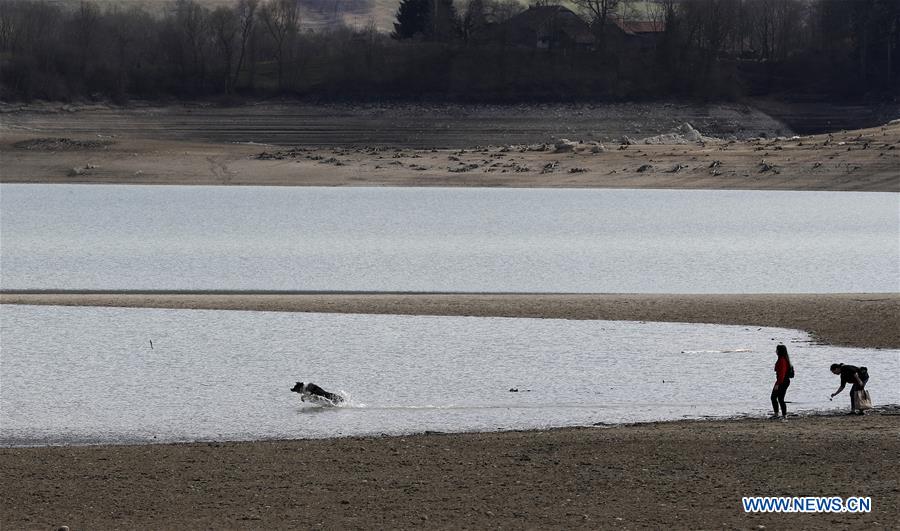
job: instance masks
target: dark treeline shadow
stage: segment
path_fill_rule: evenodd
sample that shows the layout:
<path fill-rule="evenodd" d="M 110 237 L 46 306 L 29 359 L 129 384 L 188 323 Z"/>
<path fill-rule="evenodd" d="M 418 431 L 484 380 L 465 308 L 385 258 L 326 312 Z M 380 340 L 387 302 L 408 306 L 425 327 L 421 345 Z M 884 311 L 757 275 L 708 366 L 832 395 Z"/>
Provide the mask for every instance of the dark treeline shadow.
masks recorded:
<path fill-rule="evenodd" d="M 575 11 L 544 0 L 529 9 L 511 0 L 402 0 L 393 33 L 335 25 L 323 30 L 304 30 L 304 18 L 331 5 L 324 0 L 236 0 L 232 5 L 212 8 L 193 0 L 176 0 L 161 13 L 151 13 L 128 2 L 98 5 L 88 1 L 63 4 L 41 0 L 1 0 L 0 5 L 0 98 L 5 100 L 140 99 L 219 99 L 223 101 L 280 96 L 320 100 L 427 100 L 495 102 L 632 100 L 676 97 L 722 99 L 767 95 L 806 99 L 895 101 L 900 90 L 900 0 L 660 0 L 642 3 L 640 11 L 628 0 L 574 0 Z M 371 2 L 359 0 L 351 5 L 355 11 L 367 9 Z"/>

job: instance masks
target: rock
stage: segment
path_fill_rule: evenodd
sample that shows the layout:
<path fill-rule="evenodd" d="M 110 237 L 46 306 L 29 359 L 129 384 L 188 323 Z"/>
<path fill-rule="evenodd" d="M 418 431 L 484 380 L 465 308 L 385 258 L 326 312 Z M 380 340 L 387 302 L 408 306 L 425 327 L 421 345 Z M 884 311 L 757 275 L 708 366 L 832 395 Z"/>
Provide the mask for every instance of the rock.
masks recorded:
<path fill-rule="evenodd" d="M 651 170 L 653 167 L 649 164 L 645 164 L 640 166 L 637 170 L 637 172 L 642 173 Z"/>
<path fill-rule="evenodd" d="M 759 173 L 765 173 L 771 171 L 779 175 L 780 171 L 775 165 L 768 163 L 764 158 L 759 165 L 760 168 Z"/>
<path fill-rule="evenodd" d="M 73 167 L 67 173 L 69 177 L 79 176 L 82 175 L 86 172 L 84 168 Z"/>
<path fill-rule="evenodd" d="M 700 141 L 702 137 L 701 133 L 694 128 L 690 123 L 686 122 L 680 126 L 678 132 L 683 136 L 685 140 L 691 142 L 695 142 Z"/>
<path fill-rule="evenodd" d="M 561 139 L 555 143 L 554 148 L 554 153 L 567 153 L 574 152 L 575 148 L 577 147 L 578 143 L 565 139 Z"/>
<path fill-rule="evenodd" d="M 597 142 L 590 142 L 589 144 L 591 153 L 601 153 L 606 151 L 606 150 L 605 146 L 601 143 Z"/>

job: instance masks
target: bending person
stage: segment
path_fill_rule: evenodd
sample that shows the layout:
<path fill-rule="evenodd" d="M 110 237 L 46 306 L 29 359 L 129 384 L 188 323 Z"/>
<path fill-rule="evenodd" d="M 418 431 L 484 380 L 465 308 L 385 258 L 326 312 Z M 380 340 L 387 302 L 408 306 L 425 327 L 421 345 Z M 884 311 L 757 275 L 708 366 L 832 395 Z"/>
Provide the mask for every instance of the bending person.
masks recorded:
<path fill-rule="evenodd" d="M 851 413 L 856 413 L 862 415 L 863 411 L 858 408 L 856 391 L 864 389 L 869 377 L 866 367 L 858 367 L 851 365 L 847 365 L 840 363 L 831 364 L 830 371 L 836 375 L 840 375 L 841 379 L 840 387 L 835 392 L 831 394 L 832 398 L 841 393 L 845 387 L 847 382 L 851 382 L 852 386 L 850 391 L 851 405 Z"/>

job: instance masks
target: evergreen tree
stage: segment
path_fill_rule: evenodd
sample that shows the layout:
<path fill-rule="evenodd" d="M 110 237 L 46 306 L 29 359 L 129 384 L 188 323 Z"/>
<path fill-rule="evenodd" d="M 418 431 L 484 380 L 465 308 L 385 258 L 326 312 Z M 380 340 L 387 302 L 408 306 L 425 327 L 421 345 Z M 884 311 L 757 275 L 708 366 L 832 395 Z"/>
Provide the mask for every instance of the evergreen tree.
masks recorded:
<path fill-rule="evenodd" d="M 460 35 L 460 22 L 452 0 L 401 0 L 394 25 L 394 32 L 390 35 L 395 39 L 407 39 L 422 35 L 426 40 L 445 42 L 453 39 Z"/>
<path fill-rule="evenodd" d="M 391 35 L 392 38 L 400 40 L 412 38 L 418 35 L 424 35 L 426 32 L 426 27 L 429 23 L 430 7 L 433 0 L 401 0 L 394 25 L 394 30 Z"/>

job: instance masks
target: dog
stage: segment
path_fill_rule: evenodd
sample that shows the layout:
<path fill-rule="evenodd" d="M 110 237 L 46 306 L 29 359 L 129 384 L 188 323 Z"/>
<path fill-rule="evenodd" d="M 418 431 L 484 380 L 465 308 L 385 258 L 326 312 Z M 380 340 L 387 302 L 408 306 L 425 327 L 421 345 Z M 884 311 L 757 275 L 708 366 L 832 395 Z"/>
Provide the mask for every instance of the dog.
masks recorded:
<path fill-rule="evenodd" d="M 308 401 L 322 404 L 337 405 L 344 402 L 344 398 L 337 394 L 329 392 L 313 383 L 296 382 L 295 386 L 290 391 L 301 394 L 301 401 Z"/>

